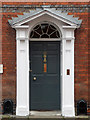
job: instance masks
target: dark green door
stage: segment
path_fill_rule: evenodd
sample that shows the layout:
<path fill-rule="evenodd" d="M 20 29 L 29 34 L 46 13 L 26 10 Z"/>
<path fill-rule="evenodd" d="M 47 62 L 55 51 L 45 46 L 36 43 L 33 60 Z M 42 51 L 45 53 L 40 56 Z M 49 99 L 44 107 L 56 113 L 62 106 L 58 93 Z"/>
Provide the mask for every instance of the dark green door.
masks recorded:
<path fill-rule="evenodd" d="M 58 42 L 30 42 L 30 64 L 32 72 L 30 72 L 30 110 L 60 110 L 60 51 L 60 43 Z"/>

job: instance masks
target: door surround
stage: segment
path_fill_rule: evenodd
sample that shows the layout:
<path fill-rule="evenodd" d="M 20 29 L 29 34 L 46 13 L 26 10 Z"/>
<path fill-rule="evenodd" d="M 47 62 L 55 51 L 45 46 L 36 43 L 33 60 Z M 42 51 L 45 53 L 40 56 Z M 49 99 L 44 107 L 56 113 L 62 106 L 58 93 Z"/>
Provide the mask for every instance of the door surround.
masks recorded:
<path fill-rule="evenodd" d="M 17 99 L 16 108 L 16 115 L 21 116 L 25 116 L 29 115 L 29 36 L 30 32 L 34 25 L 38 23 L 39 22 L 47 21 L 53 23 L 58 27 L 62 34 L 61 41 L 61 52 L 60 50 L 61 56 L 61 112 L 62 116 L 66 116 L 70 117 L 75 116 L 74 103 L 74 38 L 74 30 L 79 27 L 80 27 L 81 21 L 82 20 L 78 20 L 71 17 L 73 16 L 66 15 L 66 17 L 65 18 L 63 13 L 56 12 L 58 11 L 54 8 L 45 8 L 42 10 L 37 10 L 32 13 L 31 12 L 22 17 L 22 20 L 19 16 L 17 19 L 9 20 L 9 24 L 10 23 L 12 27 L 16 29 L 16 43 L 17 51 L 16 49 L 17 65 L 17 96 L 16 101 Z"/>
<path fill-rule="evenodd" d="M 70 37 L 70 36 L 66 38 L 63 35 L 68 35 L 66 34 L 71 35 L 69 34 L 73 35 L 75 34 L 71 34 L 75 31 L 74 30 L 73 28 L 67 29 L 69 28 L 62 28 L 63 33 L 62 34 L 62 38 L 60 40 L 58 39 L 47 39 L 46 41 L 48 40 L 52 42 L 52 41 L 61 41 L 61 52 L 60 50 L 61 56 L 61 71 L 60 75 L 61 79 L 61 114 L 64 116 L 73 116 L 75 115 L 74 106 L 74 37 Z M 23 59 L 28 59 L 26 60 L 28 64 L 24 66 L 28 66 L 27 67 L 26 73 L 25 72 L 25 69 L 22 73 L 27 74 L 27 84 L 26 84 L 27 88 L 27 92 L 25 96 L 26 96 L 27 100 L 27 103 L 26 100 L 22 102 L 22 104 L 23 106 L 18 105 L 21 104 L 18 102 L 23 100 L 20 100 L 21 92 L 19 92 L 20 90 L 18 90 L 19 89 L 21 88 L 18 87 L 17 89 L 17 103 L 16 115 L 21 115 L 19 116 L 25 115 L 29 115 L 29 86 L 27 85 L 29 83 L 29 72 L 28 73 L 27 71 L 29 71 L 29 44 L 30 39 L 25 39 L 24 41 L 21 37 L 20 41 L 18 38 L 17 41 L 17 53 L 18 57 L 16 58 L 20 59 L 20 63 L 21 62 L 20 54 L 24 54 L 22 55 L 21 56 L 23 56 Z M 21 34 L 23 34 L 23 30 L 24 31 L 28 33 L 30 33 L 30 28 L 29 26 L 27 30 L 27 28 L 19 29 L 17 30 L 20 30 Z M 68 69 L 70 69 L 70 74 L 72 75 L 66 75 L 67 68 Z M 17 73 L 18 76 L 16 77 L 19 77 L 20 71 L 18 68 Z M 31 41 L 38 41 L 38 39 L 31 39 Z M 20 77 L 21 78 L 17 78 L 19 81 L 17 82 L 21 82 L 20 81 L 20 79 L 24 79 Z M 25 85 L 23 85 L 26 90 L 25 83 L 25 82 L 22 83 Z M 26 64 L 24 60 L 22 64 Z M 28 57 L 26 58 L 24 58 L 24 55 Z M 21 46 L 22 46 L 20 51 L 19 48 L 20 50 L 20 45 Z M 66 60 L 68 60 L 69 63 L 68 64 Z M 27 105 L 23 105 L 24 102 Z M 68 89 L 68 87 L 66 86 L 69 86 L 70 89 Z M 59 28 L 61 27 L 59 23 Z M 17 64 L 17 66 L 21 66 L 19 65 Z M 68 85 L 67 85 L 67 81 L 68 81 Z M 17 83 L 18 85 L 21 83 Z M 41 38 L 40 41 L 42 41 Z M 70 56 L 69 57 L 69 58 L 66 57 Z M 67 94 L 70 93 L 70 95 Z M 48 22 L 50 22 L 49 20 Z M 34 24 L 35 26 L 35 23 Z M 20 52 L 22 53 L 19 53 Z"/>

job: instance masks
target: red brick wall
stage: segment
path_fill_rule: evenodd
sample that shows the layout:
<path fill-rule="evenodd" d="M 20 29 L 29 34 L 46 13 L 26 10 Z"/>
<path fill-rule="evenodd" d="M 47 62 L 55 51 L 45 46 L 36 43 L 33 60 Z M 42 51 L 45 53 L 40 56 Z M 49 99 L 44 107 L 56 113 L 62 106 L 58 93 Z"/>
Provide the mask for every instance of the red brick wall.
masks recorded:
<path fill-rule="evenodd" d="M 12 99 L 14 103 L 15 106 L 16 100 L 16 30 L 12 28 L 11 27 L 8 22 L 8 19 L 11 19 L 11 17 L 16 17 L 17 15 L 18 14 L 22 15 L 20 13 L 3 13 L 2 16 L 2 62 L 4 66 L 4 70 L 2 78 L 2 100 L 7 99 Z"/>
<path fill-rule="evenodd" d="M 75 31 L 75 39 L 76 37 L 75 42 L 75 99 L 76 101 L 83 98 L 84 99 L 87 101 L 88 101 L 88 13 L 78 13 L 80 14 L 75 14 L 75 16 L 79 16 L 81 20 L 82 19 L 83 20 L 80 28 L 76 30 Z"/>
<path fill-rule="evenodd" d="M 3 14 L 2 23 L 2 27 L 3 25 L 2 30 L 2 60 L 4 67 L 3 79 L 2 84 L 3 88 L 2 86 L 2 95 L 3 95 L 2 99 L 11 99 L 15 100 L 16 96 L 16 47 L 15 34 L 16 34 L 14 29 L 12 29 L 10 25 L 8 23 L 8 15 L 10 14 L 5 13 Z"/>
<path fill-rule="evenodd" d="M 80 99 L 86 99 L 84 100 L 88 101 L 88 77 L 89 79 L 88 72 L 88 68 L 90 69 L 88 66 L 88 64 L 90 61 L 88 62 L 88 56 L 90 53 L 88 53 L 88 44 L 90 47 L 88 40 L 88 12 L 81 12 L 83 13 L 77 12 L 77 13 L 69 11 L 71 12 L 68 14 L 72 14 L 77 17 L 78 17 L 83 20 L 82 24 L 80 28 L 75 30 L 75 65 L 75 102 L 79 100 Z M 14 100 L 15 102 L 16 96 L 16 45 L 15 34 L 16 34 L 14 29 L 8 24 L 8 18 L 9 20 L 12 16 L 16 16 L 17 14 L 21 14 L 28 8 L 22 9 L 24 8 L 19 8 L 19 12 L 18 13 L 14 12 L 7 12 L 7 11 L 3 13 L 3 19 L 2 27 L 3 25 L 2 34 L 3 44 L 2 42 L 3 51 L 2 55 L 4 67 L 3 80 L 3 99 L 10 98 Z M 29 5 L 39 5 L 37 6 L 44 4 L 49 5 L 47 4 L 55 5 L 55 4 L 59 5 L 63 4 L 61 5 L 85 5 L 89 3 L 44 3 L 40 2 L 42 3 L 8 3 L 3 3 L 3 5 L 26 5 L 24 4 Z M 9 11 L 9 7 L 7 10 Z M 3 10 L 5 9 L 4 7 Z"/>
<path fill-rule="evenodd" d="M 2 64 L 2 13 L 0 11 L 0 64 Z M 2 102 L 2 74 L 0 74 L 0 103 Z M 0 106 L 0 115 L 2 111 L 1 108 L 2 108 L 1 103 Z M 2 3 L 0 1 L 0 9 L 2 7 Z"/>
<path fill-rule="evenodd" d="M 88 97 L 89 106 L 90 108 L 90 10 L 89 8 L 88 19 L 88 89 L 89 93 L 88 91 L 88 95 L 89 99 Z"/>

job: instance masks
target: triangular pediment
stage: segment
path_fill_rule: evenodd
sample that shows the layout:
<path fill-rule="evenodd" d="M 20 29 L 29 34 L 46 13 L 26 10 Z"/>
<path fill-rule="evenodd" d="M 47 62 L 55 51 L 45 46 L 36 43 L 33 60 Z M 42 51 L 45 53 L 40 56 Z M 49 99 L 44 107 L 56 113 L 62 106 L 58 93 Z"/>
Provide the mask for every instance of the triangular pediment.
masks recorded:
<path fill-rule="evenodd" d="M 12 20 L 8 20 L 10 25 L 12 26 L 21 25 L 31 21 L 35 19 L 44 15 L 48 15 L 57 19 L 67 24 L 76 26 L 80 26 L 80 25 L 82 21 L 83 20 L 78 20 L 78 18 L 77 17 L 73 17 L 73 15 L 68 15 L 68 13 L 65 13 L 60 10 L 56 10 L 55 8 L 42 8 L 44 9 L 39 9 L 33 10 L 28 13 L 23 13 L 23 15 L 18 15 L 18 17 L 13 17 Z"/>

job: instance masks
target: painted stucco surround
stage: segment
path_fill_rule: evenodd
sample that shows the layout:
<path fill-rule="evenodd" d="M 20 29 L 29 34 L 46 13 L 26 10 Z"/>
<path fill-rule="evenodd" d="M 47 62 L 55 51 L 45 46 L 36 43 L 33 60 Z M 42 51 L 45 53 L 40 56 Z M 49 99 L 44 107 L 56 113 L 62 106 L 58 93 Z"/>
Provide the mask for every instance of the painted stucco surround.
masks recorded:
<path fill-rule="evenodd" d="M 25 20 L 13 26 L 16 30 L 17 51 L 17 98 L 16 111 L 16 115 L 23 116 L 29 115 L 29 77 L 29 43 L 30 37 L 29 39 L 30 32 L 34 26 L 38 23 L 46 21 L 52 23 L 56 25 L 61 32 L 62 33 L 61 44 L 61 51 L 60 49 L 61 57 L 61 73 L 60 71 L 61 79 L 61 112 L 62 116 L 75 116 L 74 103 L 74 31 L 77 26 L 75 24 L 71 23 L 66 20 L 60 18 L 59 20 L 56 16 L 53 16 L 49 14 L 43 14 L 45 15 L 40 15 L 33 18 L 34 19 Z M 71 70 L 70 71 L 70 75 L 67 75 L 67 69 Z M 52 39 L 52 41 L 54 40 L 56 39 Z"/>

